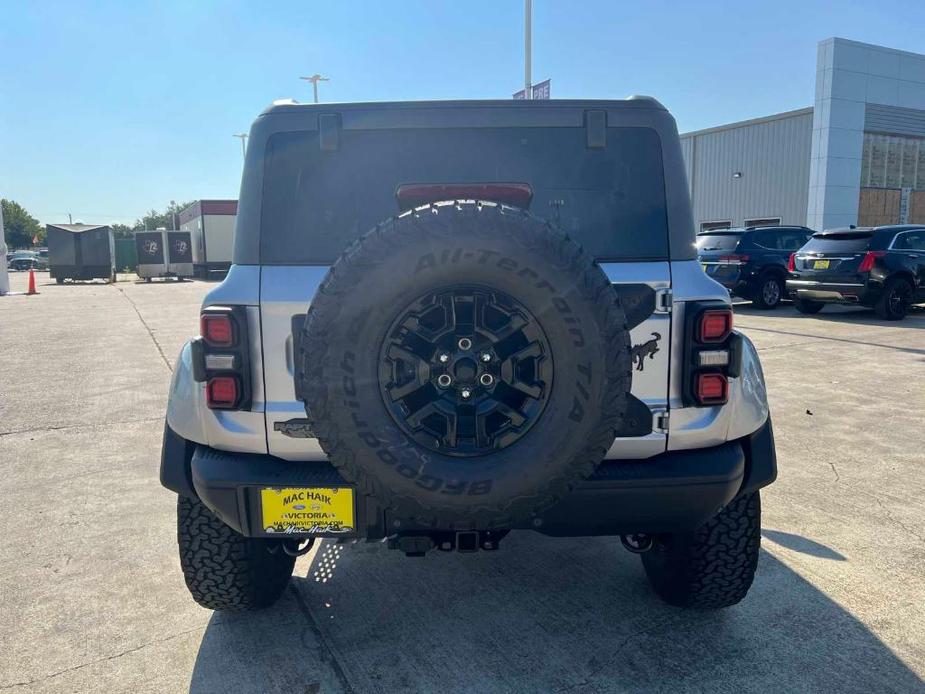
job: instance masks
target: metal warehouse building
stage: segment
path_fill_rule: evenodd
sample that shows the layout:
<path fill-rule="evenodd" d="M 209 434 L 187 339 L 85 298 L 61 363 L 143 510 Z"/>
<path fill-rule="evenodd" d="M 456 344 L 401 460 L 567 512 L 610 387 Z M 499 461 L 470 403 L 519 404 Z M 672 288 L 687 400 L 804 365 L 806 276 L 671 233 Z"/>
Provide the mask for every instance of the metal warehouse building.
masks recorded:
<path fill-rule="evenodd" d="M 819 42 L 814 107 L 807 108 L 684 134 L 681 138 L 697 229 L 782 223 L 821 229 L 858 224 L 925 223 L 925 56 L 837 38 Z"/>

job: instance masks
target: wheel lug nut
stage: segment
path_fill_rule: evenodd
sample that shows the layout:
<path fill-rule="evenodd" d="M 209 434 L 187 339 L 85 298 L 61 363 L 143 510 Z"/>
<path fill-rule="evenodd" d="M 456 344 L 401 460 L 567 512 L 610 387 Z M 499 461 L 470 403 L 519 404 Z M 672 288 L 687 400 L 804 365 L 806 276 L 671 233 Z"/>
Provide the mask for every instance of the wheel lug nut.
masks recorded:
<path fill-rule="evenodd" d="M 445 388 L 451 385 L 452 381 L 451 377 L 447 374 L 441 374 L 437 380 L 438 385 Z"/>
<path fill-rule="evenodd" d="M 449 355 L 445 353 L 441 353 L 438 358 L 441 363 L 447 363 L 449 360 Z"/>
<path fill-rule="evenodd" d="M 483 373 L 479 379 L 481 384 L 485 386 L 490 386 L 493 382 L 493 376 L 488 373 Z"/>
<path fill-rule="evenodd" d="M 471 395 L 471 391 L 468 389 L 462 389 L 461 391 L 461 395 L 464 399 L 468 399 Z"/>
<path fill-rule="evenodd" d="M 482 362 L 490 362 L 492 358 L 491 354 L 487 352 L 483 352 L 480 357 Z"/>
<path fill-rule="evenodd" d="M 458 342 L 459 348 L 464 351 L 471 349 L 472 345 L 471 339 L 467 338 L 461 338 Z"/>

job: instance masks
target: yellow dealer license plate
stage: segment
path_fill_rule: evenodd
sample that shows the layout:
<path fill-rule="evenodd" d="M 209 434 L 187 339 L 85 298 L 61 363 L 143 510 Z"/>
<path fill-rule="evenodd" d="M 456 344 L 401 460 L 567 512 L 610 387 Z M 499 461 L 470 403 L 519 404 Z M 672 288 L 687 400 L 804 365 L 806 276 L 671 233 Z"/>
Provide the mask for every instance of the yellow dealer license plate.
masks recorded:
<path fill-rule="evenodd" d="M 263 530 L 268 533 L 327 535 L 339 535 L 355 533 L 354 503 L 354 490 L 350 488 L 262 488 L 261 493 L 261 507 Z"/>
<path fill-rule="evenodd" d="M 828 269 L 830 265 L 830 260 L 814 260 L 814 269 Z"/>

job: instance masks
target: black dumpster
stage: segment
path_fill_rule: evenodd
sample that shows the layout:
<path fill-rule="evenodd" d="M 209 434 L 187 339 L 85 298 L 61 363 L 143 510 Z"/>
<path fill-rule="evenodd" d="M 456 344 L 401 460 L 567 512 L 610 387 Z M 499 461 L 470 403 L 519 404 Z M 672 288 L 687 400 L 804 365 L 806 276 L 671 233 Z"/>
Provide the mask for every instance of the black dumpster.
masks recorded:
<path fill-rule="evenodd" d="M 113 232 L 109 226 L 99 225 L 69 224 L 53 225 L 49 223 L 46 227 L 46 241 L 49 251 L 49 275 L 60 284 L 66 279 L 85 280 L 100 278 L 115 282 L 115 257 Z"/>

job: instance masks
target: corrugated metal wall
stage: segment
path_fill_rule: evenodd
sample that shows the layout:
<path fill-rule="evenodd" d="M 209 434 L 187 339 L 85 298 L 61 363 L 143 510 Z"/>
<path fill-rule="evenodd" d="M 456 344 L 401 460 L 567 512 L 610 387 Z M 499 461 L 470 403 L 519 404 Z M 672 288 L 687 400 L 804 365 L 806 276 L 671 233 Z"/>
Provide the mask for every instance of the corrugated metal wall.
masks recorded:
<path fill-rule="evenodd" d="M 811 108 L 756 120 L 682 135 L 682 149 L 692 197 L 694 219 L 698 229 L 703 222 L 729 221 L 735 226 L 744 224 L 747 220 L 765 218 L 780 218 L 783 224 L 806 224 L 813 118 Z"/>

